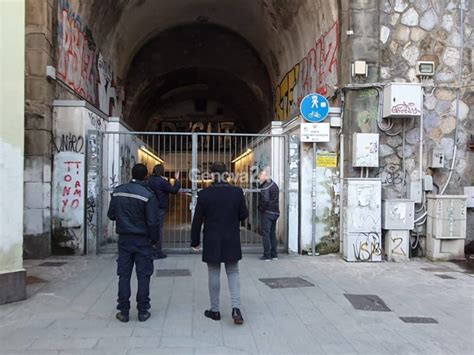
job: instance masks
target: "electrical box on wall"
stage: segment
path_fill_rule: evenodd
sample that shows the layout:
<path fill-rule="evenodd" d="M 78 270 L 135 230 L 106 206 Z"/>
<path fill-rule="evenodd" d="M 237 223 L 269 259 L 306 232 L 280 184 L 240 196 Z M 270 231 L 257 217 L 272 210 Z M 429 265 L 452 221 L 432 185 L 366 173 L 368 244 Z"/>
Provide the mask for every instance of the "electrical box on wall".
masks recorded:
<path fill-rule="evenodd" d="M 353 149 L 352 153 L 353 157 L 352 161 L 353 163 L 353 167 L 379 167 L 379 134 L 375 133 L 353 133 Z"/>
<path fill-rule="evenodd" d="M 444 150 L 441 148 L 433 148 L 430 152 L 428 158 L 428 166 L 431 168 L 444 168 L 445 164 L 445 159 Z"/>
<path fill-rule="evenodd" d="M 382 261 L 381 228 L 381 202 L 382 184 L 380 179 L 360 179 L 350 178 L 344 180 L 343 189 L 344 189 L 343 198 L 342 218 L 343 224 L 342 228 L 343 242 L 343 256 L 346 261 Z"/>
<path fill-rule="evenodd" d="M 422 188 L 422 182 L 419 180 L 414 180 L 416 181 L 411 181 L 409 185 L 409 199 L 415 203 L 422 203 L 422 193 L 423 195 Z"/>
<path fill-rule="evenodd" d="M 464 188 L 464 195 L 468 196 L 467 197 L 466 206 L 468 208 L 474 208 L 474 186 L 467 186 L 465 187 Z"/>
<path fill-rule="evenodd" d="M 391 83 L 384 87 L 384 94 L 383 117 L 409 117 L 420 116 L 422 107 L 421 106 L 422 86 L 418 83 Z"/>
<path fill-rule="evenodd" d="M 428 216 L 427 221 L 427 237 L 438 239 L 466 239 L 466 195 L 430 195 L 427 197 L 428 201 L 428 207 L 427 212 Z"/>
<path fill-rule="evenodd" d="M 383 201 L 382 206 L 382 228 L 388 230 L 410 230 L 414 228 L 414 201 L 409 200 L 397 199 L 388 199 Z"/>

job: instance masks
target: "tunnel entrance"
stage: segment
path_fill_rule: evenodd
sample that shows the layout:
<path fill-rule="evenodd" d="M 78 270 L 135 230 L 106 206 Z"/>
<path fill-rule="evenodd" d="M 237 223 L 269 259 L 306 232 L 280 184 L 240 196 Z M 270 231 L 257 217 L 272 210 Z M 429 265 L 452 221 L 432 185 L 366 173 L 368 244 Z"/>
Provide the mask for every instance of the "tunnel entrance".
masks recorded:
<path fill-rule="evenodd" d="M 115 186 L 128 182 L 134 163 L 145 162 L 150 173 L 157 163 L 164 164 L 166 177 L 172 182 L 175 172 L 180 172 L 182 188 L 176 195 L 170 196 L 163 236 L 163 249 L 172 252 L 189 251 L 190 226 L 198 191 L 210 185 L 211 181 L 209 168 L 213 162 L 224 162 L 229 170 L 231 183 L 244 189 L 250 216 L 241 226 L 242 245 L 245 251 L 261 251 L 261 238 L 259 234 L 258 193 L 257 171 L 267 167 L 274 170 L 284 185 L 283 160 L 275 158 L 281 157 L 285 149 L 285 137 L 261 133 L 272 120 L 272 92 L 268 72 L 256 51 L 243 37 L 221 26 L 200 23 L 177 26 L 160 33 L 143 45 L 131 61 L 124 85 L 126 96 L 123 106 L 123 119 L 127 132 L 111 132 L 99 134 L 97 143 L 102 161 L 99 181 L 109 183 L 97 187 L 97 208 L 101 213 L 97 215 L 97 230 L 88 230 L 92 234 L 97 233 L 98 252 L 115 251 L 117 238 L 114 224 L 106 218 L 106 209 L 110 200 L 110 194 Z M 281 221 L 278 231 L 281 247 L 285 245 L 283 225 Z"/>
<path fill-rule="evenodd" d="M 114 188 L 129 181 L 133 164 L 140 162 L 146 164 L 150 173 L 156 164 L 162 164 L 166 167 L 165 176 L 172 184 L 176 183 L 174 177 L 177 171 L 180 175 L 181 189 L 175 194 L 170 195 L 163 231 L 163 247 L 165 252 L 189 252 L 191 223 L 198 191 L 209 186 L 212 182 L 210 167 L 213 162 L 224 162 L 229 170 L 228 182 L 243 189 L 250 216 L 241 225 L 241 241 L 244 252 L 262 252 L 262 237 L 260 233 L 260 216 L 258 210 L 258 172 L 266 168 L 280 188 L 280 209 L 282 213 L 277 226 L 277 237 L 281 251 L 286 251 L 287 243 L 286 198 L 286 178 L 287 174 L 285 160 L 281 158 L 287 154 L 287 136 L 267 132 L 259 134 L 190 132 L 97 132 L 90 131 L 88 137 L 87 166 L 87 205 L 93 207 L 87 209 L 88 227 L 86 231 L 86 241 L 97 245 L 88 245 L 88 250 L 96 250 L 101 253 L 115 253 L 118 236 L 115 231 L 115 223 L 107 219 L 107 211 Z"/>

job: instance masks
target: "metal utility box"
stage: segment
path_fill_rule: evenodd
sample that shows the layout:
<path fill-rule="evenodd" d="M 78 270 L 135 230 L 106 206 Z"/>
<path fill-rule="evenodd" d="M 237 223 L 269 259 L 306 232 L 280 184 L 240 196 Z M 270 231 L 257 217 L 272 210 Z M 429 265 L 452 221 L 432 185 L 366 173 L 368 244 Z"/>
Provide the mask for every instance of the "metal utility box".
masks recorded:
<path fill-rule="evenodd" d="M 421 105 L 422 88 L 420 83 L 390 83 L 384 87 L 384 96 L 383 117 L 409 117 L 420 116 L 422 108 Z"/>
<path fill-rule="evenodd" d="M 429 258 L 437 260 L 443 260 L 463 257 L 464 242 L 466 237 L 466 196 L 462 195 L 432 195 L 428 197 L 428 206 L 426 251 Z"/>
<path fill-rule="evenodd" d="M 386 230 L 410 230 L 414 228 L 414 201 L 410 200 L 396 199 L 387 199 L 382 202 L 382 228 Z"/>
<path fill-rule="evenodd" d="M 468 208 L 474 208 L 474 186 L 467 186 L 465 187 L 464 188 L 464 195 L 468 196 L 467 197 L 466 206 Z"/>
<path fill-rule="evenodd" d="M 354 133 L 352 137 L 353 141 L 352 159 L 353 163 L 353 167 L 379 167 L 379 134 L 375 133 Z"/>
<path fill-rule="evenodd" d="M 415 203 L 422 203 L 423 194 L 422 187 L 422 183 L 420 180 L 410 181 L 409 186 L 408 195 L 409 199 Z"/>
<path fill-rule="evenodd" d="M 431 168 L 444 168 L 445 164 L 445 157 L 444 150 L 441 148 L 433 148 L 430 152 L 428 158 L 428 166 Z"/>
<path fill-rule="evenodd" d="M 388 261 L 398 262 L 405 261 L 409 261 L 409 256 L 410 240 L 409 242 L 410 232 L 407 230 L 389 230 L 385 235 L 385 251 Z"/>
<path fill-rule="evenodd" d="M 344 179 L 343 207 L 343 256 L 346 261 L 382 261 L 381 232 L 381 201 L 382 185 L 380 179 Z"/>

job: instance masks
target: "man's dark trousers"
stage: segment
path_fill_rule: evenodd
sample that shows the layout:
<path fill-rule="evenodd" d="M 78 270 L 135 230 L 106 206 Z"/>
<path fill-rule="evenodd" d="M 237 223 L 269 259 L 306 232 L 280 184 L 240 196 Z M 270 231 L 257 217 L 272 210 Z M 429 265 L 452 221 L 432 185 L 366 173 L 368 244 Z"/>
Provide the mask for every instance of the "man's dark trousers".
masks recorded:
<path fill-rule="evenodd" d="M 264 258 L 277 258 L 277 250 L 276 227 L 277 219 L 280 218 L 278 214 L 263 212 L 261 215 L 261 231 L 263 240 L 264 254 Z"/>
<path fill-rule="evenodd" d="M 119 237 L 118 248 L 117 273 L 119 277 L 118 304 L 117 309 L 124 313 L 128 313 L 130 309 L 130 303 L 131 289 L 130 282 L 133 266 L 135 265 L 138 284 L 136 302 L 137 300 L 137 308 L 140 313 L 145 312 L 150 309 L 150 300 L 149 296 L 150 278 L 154 270 L 151 244 L 147 237 L 138 235 L 122 235 Z"/>
<path fill-rule="evenodd" d="M 159 208 L 158 210 L 159 230 L 159 240 L 156 244 L 155 247 L 155 251 L 157 255 L 158 255 L 162 254 L 162 250 L 163 232 L 164 224 L 167 211 L 166 208 Z"/>

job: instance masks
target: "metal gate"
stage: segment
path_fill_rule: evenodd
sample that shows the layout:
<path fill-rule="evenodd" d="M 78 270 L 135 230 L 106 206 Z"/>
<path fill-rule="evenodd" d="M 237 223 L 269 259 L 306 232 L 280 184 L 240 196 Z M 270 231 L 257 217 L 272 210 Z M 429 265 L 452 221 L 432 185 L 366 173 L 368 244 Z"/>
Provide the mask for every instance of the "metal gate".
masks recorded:
<path fill-rule="evenodd" d="M 277 226 L 277 234 L 280 250 L 287 250 L 287 205 L 286 201 L 287 161 L 288 142 L 286 135 L 220 133 L 120 132 L 101 132 L 91 131 L 88 136 L 87 199 L 86 219 L 88 223 L 86 242 L 92 243 L 96 242 L 96 250 L 103 253 L 116 252 L 117 236 L 114 223 L 107 219 L 107 210 L 114 187 L 130 181 L 132 165 L 140 162 L 146 164 L 150 173 L 156 164 L 161 163 L 165 168 L 165 175 L 173 185 L 175 171 L 180 173 L 181 188 L 177 195 L 171 195 L 164 227 L 163 246 L 164 250 L 170 252 L 189 252 L 191 222 L 198 191 L 210 185 L 212 181 L 209 169 L 213 162 L 225 162 L 229 171 L 229 182 L 243 189 L 249 210 L 249 218 L 241 224 L 241 239 L 244 252 L 260 252 L 262 243 L 259 228 L 260 217 L 257 208 L 259 190 L 257 175 L 260 170 L 266 168 L 271 172 L 272 178 L 280 187 L 280 208 L 282 213 Z"/>

